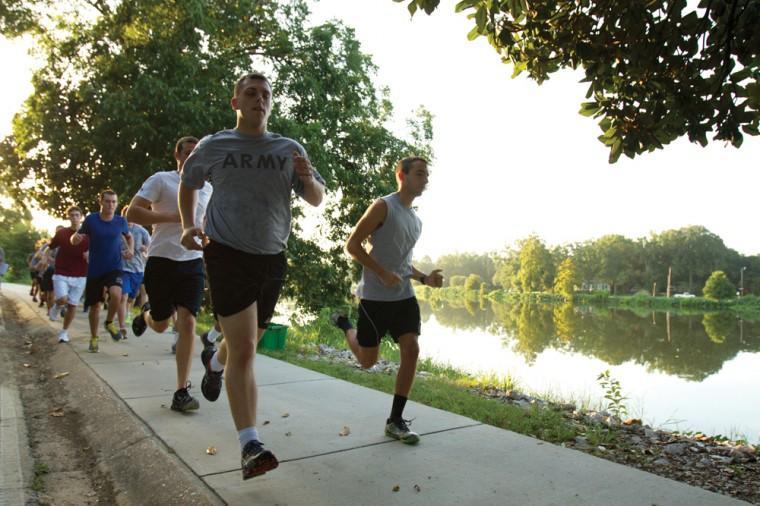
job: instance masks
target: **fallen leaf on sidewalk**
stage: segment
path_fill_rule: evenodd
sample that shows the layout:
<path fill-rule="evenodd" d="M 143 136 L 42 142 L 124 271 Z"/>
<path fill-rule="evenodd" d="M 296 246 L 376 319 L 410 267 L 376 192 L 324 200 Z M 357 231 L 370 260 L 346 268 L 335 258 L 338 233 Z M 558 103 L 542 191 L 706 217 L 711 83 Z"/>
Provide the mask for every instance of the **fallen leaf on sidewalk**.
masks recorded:
<path fill-rule="evenodd" d="M 31 364 L 27 363 L 25 363 L 24 362 L 23 367 L 27 368 L 31 367 Z"/>
<path fill-rule="evenodd" d="M 130 354 L 127 353 L 123 353 L 122 356 L 126 357 Z"/>
<path fill-rule="evenodd" d="M 281 414 L 282 418 L 286 418 L 290 416 L 290 414 L 286 412 L 287 413 L 283 413 L 282 416 Z"/>
<path fill-rule="evenodd" d="M 63 408 L 56 408 L 49 412 L 50 417 L 51 416 L 56 417 L 61 417 L 65 416 L 65 414 Z"/>
<path fill-rule="evenodd" d="M 342 430 L 339 432 L 339 436 L 343 437 L 344 436 L 348 436 L 351 432 L 350 428 L 348 426 L 344 426 Z"/>
<path fill-rule="evenodd" d="M 400 490 L 400 486 L 397 484 L 393 486 L 392 491 L 394 492 L 398 492 Z"/>
<path fill-rule="evenodd" d="M 267 425 L 271 422 L 269 420 L 265 420 L 262 424 L 263 425 Z"/>
<path fill-rule="evenodd" d="M 206 453 L 209 455 L 216 455 L 217 451 L 217 450 L 214 446 L 210 446 L 206 449 Z"/>
<path fill-rule="evenodd" d="M 54 379 L 61 379 L 69 375 L 71 373 L 67 372 L 61 372 L 63 373 L 56 374 L 54 377 Z"/>
<path fill-rule="evenodd" d="M 416 483 L 413 487 L 414 491 L 417 493 L 419 493 L 421 491 L 421 487 L 417 484 Z"/>
<path fill-rule="evenodd" d="M 289 437 L 293 434 L 289 431 L 285 433 L 285 436 Z"/>

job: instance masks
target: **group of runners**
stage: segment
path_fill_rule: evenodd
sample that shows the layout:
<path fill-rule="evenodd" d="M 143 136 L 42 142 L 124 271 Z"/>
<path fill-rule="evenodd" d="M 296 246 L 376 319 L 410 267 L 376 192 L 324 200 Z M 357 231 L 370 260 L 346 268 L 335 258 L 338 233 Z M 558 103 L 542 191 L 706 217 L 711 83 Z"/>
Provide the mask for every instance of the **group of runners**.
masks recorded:
<path fill-rule="evenodd" d="M 257 344 L 272 318 L 287 271 L 286 246 L 290 230 L 293 192 L 313 207 L 322 204 L 326 184 L 299 142 L 266 130 L 273 100 L 271 82 L 261 73 L 249 73 L 237 80 L 230 105 L 236 114 L 236 127 L 201 138 L 183 137 L 175 145 L 176 171 L 158 172 L 148 178 L 126 208 L 123 217 L 117 214 L 117 195 L 109 189 L 100 194 L 100 212 L 91 213 L 82 222 L 82 212 L 74 206 L 67 211 L 71 226 L 58 230 L 47 249 L 56 249 L 52 314 L 66 307 L 60 342 L 68 341 L 67 330 L 83 290 L 85 307 L 89 309 L 90 336 L 89 351 L 98 352 L 98 332 L 101 307 L 107 295 L 109 300 L 104 326 L 114 341 L 125 338 L 124 317 L 143 280 L 148 298 L 132 321 L 132 332 L 139 337 L 149 328 L 162 333 L 176 320 L 176 388 L 170 408 L 178 412 L 199 409 L 199 402 L 188 391 L 190 369 L 194 352 L 196 318 L 201 306 L 206 282 L 217 326 L 202 337 L 201 359 L 205 370 L 201 385 L 202 395 L 211 402 L 218 398 L 224 383 L 240 445 L 243 480 L 258 476 L 279 466 L 275 455 L 262 444 L 256 427 L 257 393 L 254 365 Z M 392 406 L 385 424 L 386 435 L 412 445 L 420 440 L 402 415 L 414 380 L 419 352 L 420 313 L 411 280 L 433 287 L 442 286 L 441 270 L 423 273 L 412 266 L 413 249 L 421 233 L 421 222 L 411 205 L 428 185 L 428 161 L 417 156 L 401 159 L 396 168 L 398 191 L 373 201 L 351 232 L 345 250 L 364 267 L 356 293 L 360 299 L 356 329 L 346 314 L 332 314 L 333 323 L 344 332 L 347 344 L 362 367 L 369 368 L 377 362 L 381 340 L 388 334 L 399 345 L 401 356 Z M 142 226 L 153 227 L 149 239 Z"/>

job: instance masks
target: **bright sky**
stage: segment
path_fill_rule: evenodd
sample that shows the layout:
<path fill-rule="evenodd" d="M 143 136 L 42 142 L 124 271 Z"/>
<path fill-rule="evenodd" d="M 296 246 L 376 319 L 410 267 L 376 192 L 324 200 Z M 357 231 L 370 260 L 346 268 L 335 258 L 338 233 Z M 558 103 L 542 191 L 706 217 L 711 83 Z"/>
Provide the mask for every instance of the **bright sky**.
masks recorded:
<path fill-rule="evenodd" d="M 338 18 L 356 29 L 357 37 L 378 66 L 378 85 L 389 85 L 399 125 L 421 104 L 434 114 L 434 149 L 436 158 L 428 191 L 418 202 L 424 230 L 415 256 L 500 249 L 533 232 L 552 244 L 585 240 L 615 232 L 634 238 L 665 230 L 695 224 L 703 225 L 723 238 L 727 245 L 745 254 L 760 254 L 760 239 L 751 233 L 754 214 L 752 188 L 760 187 L 760 139 L 747 136 L 741 150 L 712 143 L 707 149 L 682 141 L 631 161 L 623 156 L 615 166 L 607 163 L 608 151 L 595 138 L 601 133 L 594 120 L 576 114 L 587 90 L 576 73 L 562 72 L 540 86 L 524 77 L 510 79 L 512 68 L 503 64 L 483 39 L 470 43 L 465 37 L 472 24 L 463 14 L 453 14 L 453 3 L 446 3 L 431 17 L 420 13 L 410 21 L 405 5 L 386 0 L 363 2 L 343 0 L 320 0 L 315 7 L 315 20 Z M 6 79 L 0 82 L 0 135 L 7 134 L 12 114 L 30 90 L 28 57 L 19 45 L 0 40 L 0 61 L 6 62 Z"/>

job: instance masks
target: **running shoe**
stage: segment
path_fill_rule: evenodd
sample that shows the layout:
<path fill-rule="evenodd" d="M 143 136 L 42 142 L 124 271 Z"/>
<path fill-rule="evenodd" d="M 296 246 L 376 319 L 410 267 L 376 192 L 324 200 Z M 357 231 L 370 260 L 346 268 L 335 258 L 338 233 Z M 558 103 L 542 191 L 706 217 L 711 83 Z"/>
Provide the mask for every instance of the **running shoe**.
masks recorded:
<path fill-rule="evenodd" d="M 241 458 L 242 478 L 245 480 L 261 475 L 278 467 L 279 463 L 275 456 L 269 451 L 264 449 L 262 443 L 253 439 L 247 443 L 242 451 Z"/>
<path fill-rule="evenodd" d="M 131 325 L 134 335 L 138 337 L 144 333 L 147 328 L 147 324 L 144 316 L 145 312 L 150 311 L 150 305 L 148 301 L 142 306 L 140 314 L 134 317 Z"/>
<path fill-rule="evenodd" d="M 173 342 L 171 348 L 171 352 L 172 354 L 176 354 L 176 350 L 178 339 L 178 332 L 176 331 L 176 327 L 172 326 L 171 333 L 172 331 L 173 337 Z"/>
<path fill-rule="evenodd" d="M 187 388 L 183 388 L 176 391 L 174 394 L 171 406 L 172 410 L 181 412 L 185 412 L 199 409 L 199 401 L 190 395 Z"/>
<path fill-rule="evenodd" d="M 337 311 L 330 314 L 330 320 L 333 324 L 335 326 L 345 332 L 350 329 L 354 328 L 347 316 L 341 312 Z"/>
<path fill-rule="evenodd" d="M 387 419 L 385 430 L 385 435 L 398 440 L 406 444 L 416 444 L 420 438 L 419 434 L 412 431 L 408 428 L 412 421 L 401 418 L 396 420 Z"/>
<path fill-rule="evenodd" d="M 92 353 L 98 353 L 98 337 L 92 337 L 89 342 L 89 344 L 88 351 Z"/>
<path fill-rule="evenodd" d="M 41 297 L 38 307 L 43 307 L 45 304 L 44 298 L 43 300 Z"/>
<path fill-rule="evenodd" d="M 125 328 L 120 328 L 119 331 L 121 335 L 121 339 L 123 340 L 127 340 L 127 329 Z"/>
<path fill-rule="evenodd" d="M 122 336 L 118 328 L 114 322 L 105 322 L 104 325 L 105 328 L 108 332 L 113 340 L 117 342 L 117 341 L 121 340 Z"/>
<path fill-rule="evenodd" d="M 212 347 L 205 347 L 201 353 L 201 359 L 205 369 L 205 372 L 201 384 L 201 390 L 204 398 L 212 402 L 216 401 L 220 394 L 222 383 L 223 371 L 215 372 L 210 367 L 210 362 L 217 348 Z"/>
<path fill-rule="evenodd" d="M 59 309 L 57 305 L 54 304 L 49 310 L 48 312 L 48 316 L 51 322 L 52 321 L 58 321 L 59 317 L 58 313 L 59 313 L 58 309 Z"/>
<path fill-rule="evenodd" d="M 69 342 L 69 338 L 67 330 L 61 330 L 58 336 L 58 343 L 67 343 Z"/>
<path fill-rule="evenodd" d="M 202 342 L 204 349 L 209 348 L 215 348 L 215 343 L 209 340 L 208 336 L 209 332 L 205 332 L 200 335 L 200 339 Z"/>
<path fill-rule="evenodd" d="M 64 306 L 60 308 L 60 317 L 65 317 L 66 311 L 66 306 Z"/>

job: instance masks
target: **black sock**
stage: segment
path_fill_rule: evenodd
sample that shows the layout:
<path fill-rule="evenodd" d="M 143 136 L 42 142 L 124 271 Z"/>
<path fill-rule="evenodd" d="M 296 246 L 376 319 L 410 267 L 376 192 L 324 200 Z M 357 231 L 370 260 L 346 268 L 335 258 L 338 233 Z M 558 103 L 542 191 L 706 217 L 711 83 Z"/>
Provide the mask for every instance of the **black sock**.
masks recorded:
<path fill-rule="evenodd" d="M 402 418 L 402 414 L 406 403 L 407 402 L 407 398 L 397 394 L 395 394 L 393 400 L 392 408 L 390 416 L 390 420 L 398 420 Z"/>
<path fill-rule="evenodd" d="M 336 326 L 345 332 L 349 330 L 354 328 L 349 319 L 345 316 L 342 315 L 338 317 L 336 322 Z"/>

